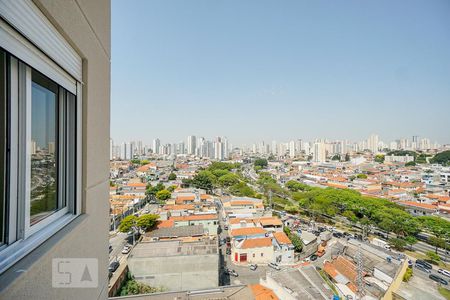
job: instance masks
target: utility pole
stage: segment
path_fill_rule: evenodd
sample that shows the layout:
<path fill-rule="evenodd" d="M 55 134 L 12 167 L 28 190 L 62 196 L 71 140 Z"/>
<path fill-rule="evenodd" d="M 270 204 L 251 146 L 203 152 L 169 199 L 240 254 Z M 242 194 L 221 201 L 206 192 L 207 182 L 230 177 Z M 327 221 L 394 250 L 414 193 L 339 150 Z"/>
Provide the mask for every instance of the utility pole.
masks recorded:
<path fill-rule="evenodd" d="M 361 249 L 361 245 L 359 244 L 355 257 L 357 265 L 357 276 L 356 280 L 357 288 L 357 293 L 356 297 L 358 300 L 363 298 L 364 294 L 364 290 L 363 271 L 363 262 Z"/>

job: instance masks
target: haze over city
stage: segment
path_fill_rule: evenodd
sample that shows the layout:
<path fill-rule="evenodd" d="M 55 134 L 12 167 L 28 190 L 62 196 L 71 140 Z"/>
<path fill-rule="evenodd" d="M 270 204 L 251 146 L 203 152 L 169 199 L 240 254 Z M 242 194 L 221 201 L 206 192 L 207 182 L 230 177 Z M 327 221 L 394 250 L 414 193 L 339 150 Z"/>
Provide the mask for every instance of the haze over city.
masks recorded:
<path fill-rule="evenodd" d="M 377 132 L 386 141 L 414 135 L 425 136 L 440 143 L 450 143 L 448 112 L 450 108 L 450 35 L 450 3 L 446 1 L 380 1 L 362 4 L 357 1 L 347 1 L 343 3 L 287 1 L 282 4 L 266 1 L 134 1 L 135 10 L 126 9 L 128 2 L 112 1 L 112 116 L 111 137 L 117 141 L 140 140 L 150 143 L 153 138 L 163 138 L 169 142 L 177 142 L 192 134 L 205 137 L 226 136 L 235 144 L 247 144 L 260 141 L 321 138 L 359 140 Z"/>

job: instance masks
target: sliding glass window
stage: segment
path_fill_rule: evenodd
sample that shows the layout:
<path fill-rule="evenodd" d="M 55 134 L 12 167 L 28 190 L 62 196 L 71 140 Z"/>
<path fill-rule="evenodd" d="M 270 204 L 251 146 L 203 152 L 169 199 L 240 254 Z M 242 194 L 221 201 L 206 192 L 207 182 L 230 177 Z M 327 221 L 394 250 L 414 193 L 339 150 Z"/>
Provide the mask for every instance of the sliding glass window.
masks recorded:
<path fill-rule="evenodd" d="M 6 161 L 7 141 L 6 137 L 7 127 L 7 105 L 6 101 L 7 97 L 7 89 L 6 91 L 7 84 L 6 57 L 5 52 L 0 49 L 0 247 L 5 244 L 6 224 L 6 188 Z"/>
<path fill-rule="evenodd" d="M 58 204 L 58 150 L 57 146 L 58 138 L 58 85 L 37 72 L 32 70 L 31 116 L 31 129 L 30 154 L 31 176 L 30 181 L 31 185 L 30 194 L 30 225 L 34 225 L 59 209 Z"/>

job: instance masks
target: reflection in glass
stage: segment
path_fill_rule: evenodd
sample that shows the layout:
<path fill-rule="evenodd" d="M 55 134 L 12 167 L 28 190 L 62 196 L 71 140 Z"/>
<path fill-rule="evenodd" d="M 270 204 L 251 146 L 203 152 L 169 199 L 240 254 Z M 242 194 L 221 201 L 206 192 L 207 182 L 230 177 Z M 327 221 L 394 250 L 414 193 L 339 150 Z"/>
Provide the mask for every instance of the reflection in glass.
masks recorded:
<path fill-rule="evenodd" d="M 57 115 L 57 102 L 58 88 L 56 84 L 33 70 L 32 79 L 31 118 L 31 141 L 30 145 L 31 161 L 31 182 L 30 225 L 35 224 L 57 210 Z"/>

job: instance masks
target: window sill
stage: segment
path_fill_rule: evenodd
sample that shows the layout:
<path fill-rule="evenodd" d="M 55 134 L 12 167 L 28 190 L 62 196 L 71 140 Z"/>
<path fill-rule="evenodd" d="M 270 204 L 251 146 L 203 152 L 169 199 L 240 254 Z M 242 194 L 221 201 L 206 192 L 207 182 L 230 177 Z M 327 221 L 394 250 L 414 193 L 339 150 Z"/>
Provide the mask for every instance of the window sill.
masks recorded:
<path fill-rule="evenodd" d="M 0 251 L 0 276 L 12 266 L 41 245 L 47 240 L 53 236 L 62 229 L 79 216 L 80 215 L 74 215 L 68 212 L 67 214 L 58 219 L 47 226 L 43 229 L 39 231 L 32 235 L 27 239 L 18 241 L 10 245 L 6 248 Z"/>

